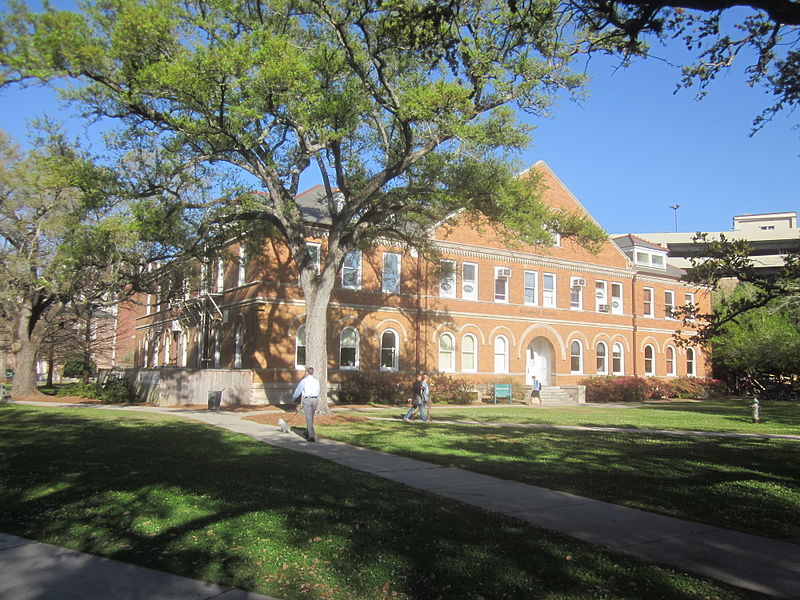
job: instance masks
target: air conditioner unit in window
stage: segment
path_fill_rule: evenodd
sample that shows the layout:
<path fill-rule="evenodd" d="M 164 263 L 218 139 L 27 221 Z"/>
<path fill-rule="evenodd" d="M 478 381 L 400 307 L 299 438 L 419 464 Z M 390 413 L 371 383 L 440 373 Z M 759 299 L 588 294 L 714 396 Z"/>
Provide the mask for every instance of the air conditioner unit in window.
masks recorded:
<path fill-rule="evenodd" d="M 610 306 L 607 304 L 600 304 L 598 307 L 598 311 L 601 312 L 610 312 Z"/>
<path fill-rule="evenodd" d="M 497 277 L 500 278 L 510 278 L 511 274 L 511 272 L 510 268 L 498 268 L 497 273 Z"/>
<path fill-rule="evenodd" d="M 585 279 L 581 278 L 575 278 L 572 283 L 573 287 L 583 287 L 587 284 L 586 283 Z"/>

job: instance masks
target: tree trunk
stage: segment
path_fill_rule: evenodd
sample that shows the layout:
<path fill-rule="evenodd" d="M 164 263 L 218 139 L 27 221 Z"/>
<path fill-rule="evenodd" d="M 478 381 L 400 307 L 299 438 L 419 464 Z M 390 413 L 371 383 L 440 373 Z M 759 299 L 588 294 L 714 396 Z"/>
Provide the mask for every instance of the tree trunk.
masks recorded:
<path fill-rule="evenodd" d="M 87 384 L 90 382 L 92 374 L 91 359 L 92 354 L 91 349 L 91 331 L 92 319 L 91 308 L 87 312 L 87 313 L 84 331 L 83 348 L 83 356 L 82 383 Z"/>
<path fill-rule="evenodd" d="M 327 401 L 327 372 L 328 368 L 327 329 L 327 310 L 331 294 L 336 278 L 336 270 L 331 267 L 324 269 L 318 276 L 314 268 L 303 270 L 300 277 L 306 305 L 305 339 L 306 347 L 306 366 L 315 368 L 315 375 L 320 382 L 321 388 L 317 411 L 318 414 L 329 414 L 330 410 Z"/>
<path fill-rule="evenodd" d="M 41 336 L 36 330 L 36 326 L 32 324 L 33 312 L 30 308 L 26 307 L 18 315 L 14 331 L 14 351 L 16 364 L 12 387 L 12 397 L 21 397 L 40 394 L 37 387 L 35 368 L 37 356 L 41 342 Z"/>

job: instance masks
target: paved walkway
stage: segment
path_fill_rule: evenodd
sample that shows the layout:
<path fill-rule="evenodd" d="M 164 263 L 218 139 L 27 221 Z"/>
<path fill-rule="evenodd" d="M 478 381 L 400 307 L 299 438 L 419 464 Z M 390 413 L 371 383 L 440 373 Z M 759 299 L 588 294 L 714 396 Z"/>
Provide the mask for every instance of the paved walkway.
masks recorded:
<path fill-rule="evenodd" d="M 800 545 L 783 542 L 693 522 L 681 520 L 556 491 L 352 446 L 323 438 L 312 444 L 293 434 L 282 434 L 273 426 L 266 426 L 240 418 L 254 413 L 213 412 L 170 408 L 138 407 L 133 410 L 182 415 L 236 432 L 275 446 L 303 452 L 368 473 L 485 509 L 514 517 L 535 525 L 648 560 L 662 563 L 737 586 L 780 598 L 800 599 Z M 198 596 L 186 595 L 101 596 L 93 595 L 26 596 L 8 595 L 3 582 L 11 576 L 5 573 L 17 567 L 4 565 L 0 571 L 0 600 L 73 598 L 77 600 L 160 598 L 190 598 L 255 599 L 264 597 L 228 589 L 224 594 L 240 593 L 245 595 Z M 69 579 L 72 568 L 66 564 L 62 570 L 55 568 L 49 571 L 56 578 Z M 131 410 L 127 407 L 94 406 L 103 410 Z M 138 585 L 145 586 L 148 579 L 142 576 Z M 206 584 L 196 582 L 199 594 Z M 0 560 L 5 563 L 5 551 L 1 551 Z M 38 572 L 34 581 L 43 579 Z"/>

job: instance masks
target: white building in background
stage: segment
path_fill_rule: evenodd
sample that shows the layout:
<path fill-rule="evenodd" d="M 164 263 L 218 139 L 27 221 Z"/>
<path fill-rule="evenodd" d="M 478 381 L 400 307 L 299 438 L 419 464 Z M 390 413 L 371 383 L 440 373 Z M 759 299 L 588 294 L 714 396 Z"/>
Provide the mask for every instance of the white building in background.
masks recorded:
<path fill-rule="evenodd" d="M 777 269 L 785 263 L 783 257 L 787 252 L 800 250 L 800 233 L 796 211 L 786 212 L 738 215 L 733 217 L 733 227 L 731 231 L 707 232 L 710 240 L 719 239 L 721 235 L 730 240 L 746 240 L 752 248 L 751 255 L 755 264 L 765 269 Z M 691 269 L 692 265 L 689 256 L 703 256 L 702 250 L 693 240 L 697 232 L 662 232 L 658 233 L 638 233 L 634 235 L 648 241 L 668 248 L 671 263 L 680 268 Z"/>

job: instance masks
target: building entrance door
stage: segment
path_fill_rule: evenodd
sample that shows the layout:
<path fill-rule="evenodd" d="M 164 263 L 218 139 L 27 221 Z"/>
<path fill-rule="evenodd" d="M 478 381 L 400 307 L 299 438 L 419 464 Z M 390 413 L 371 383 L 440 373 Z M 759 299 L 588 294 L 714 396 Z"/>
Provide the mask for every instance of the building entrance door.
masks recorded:
<path fill-rule="evenodd" d="M 526 352 L 527 357 L 526 368 L 526 384 L 531 385 L 533 375 L 544 385 L 551 385 L 553 360 L 554 352 L 551 344 L 545 337 L 536 337 L 529 345 Z"/>

